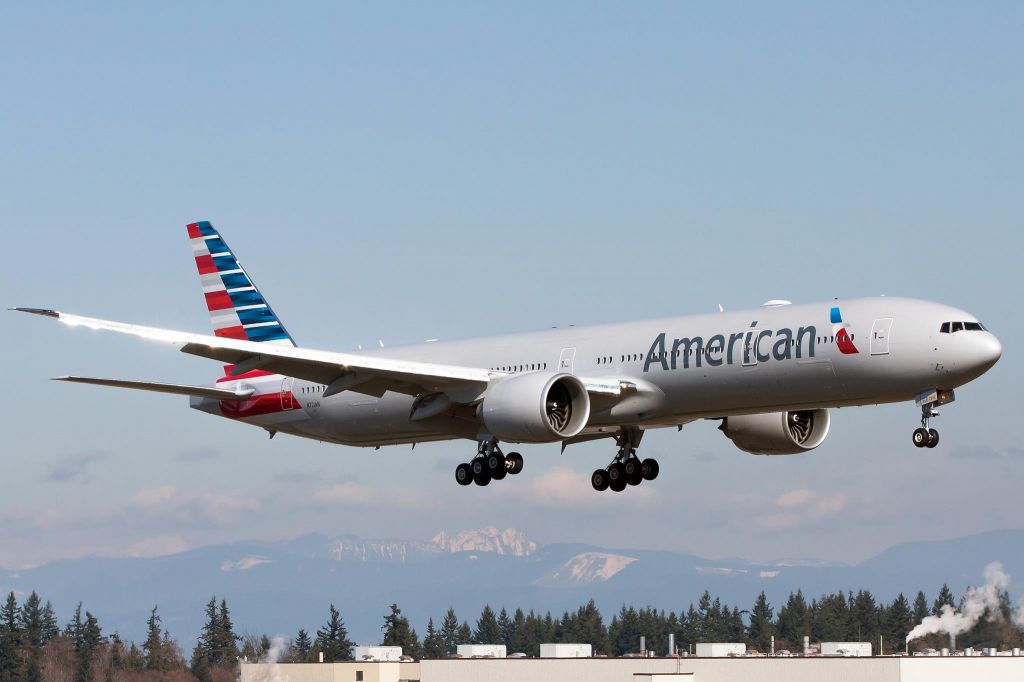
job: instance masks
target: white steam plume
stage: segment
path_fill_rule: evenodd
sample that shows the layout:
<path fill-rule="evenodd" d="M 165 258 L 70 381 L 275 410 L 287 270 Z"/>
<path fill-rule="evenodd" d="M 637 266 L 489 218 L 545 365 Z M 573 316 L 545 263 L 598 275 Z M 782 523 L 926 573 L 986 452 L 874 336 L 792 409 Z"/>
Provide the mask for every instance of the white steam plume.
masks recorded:
<path fill-rule="evenodd" d="M 984 570 L 985 584 L 979 588 L 967 587 L 961 609 L 957 611 L 950 605 L 943 605 L 939 614 L 928 616 L 907 635 L 906 642 L 928 635 L 941 632 L 958 635 L 970 630 L 987 612 L 989 618 L 1001 618 L 999 593 L 1005 590 L 1009 584 L 1009 577 L 1003 570 L 1002 563 L 992 561 Z M 1024 621 L 1024 603 L 1018 609 L 1014 619 L 1020 626 Z"/>
<path fill-rule="evenodd" d="M 275 636 L 271 642 L 271 647 L 261 659 L 260 663 L 268 664 L 268 669 L 266 677 L 266 682 L 284 682 L 277 664 L 280 659 L 288 650 L 288 642 L 283 636 Z"/>

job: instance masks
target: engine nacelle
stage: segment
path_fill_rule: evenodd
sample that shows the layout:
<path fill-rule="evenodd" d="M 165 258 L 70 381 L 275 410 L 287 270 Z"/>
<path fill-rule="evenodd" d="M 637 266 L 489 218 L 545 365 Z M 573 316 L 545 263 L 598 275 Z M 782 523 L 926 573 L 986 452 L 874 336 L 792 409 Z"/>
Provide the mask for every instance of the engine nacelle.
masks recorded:
<path fill-rule="evenodd" d="M 818 447 L 824 440 L 829 430 L 830 416 L 827 409 L 814 409 L 727 417 L 720 428 L 733 442 L 738 448 L 752 454 L 777 455 L 798 454 Z"/>
<path fill-rule="evenodd" d="M 584 384 L 572 374 L 532 372 L 503 379 L 488 387 L 479 409 L 479 415 L 488 431 L 499 440 L 514 442 L 541 443 L 568 439 L 578 434 L 586 425 L 589 418 L 590 400 Z"/>

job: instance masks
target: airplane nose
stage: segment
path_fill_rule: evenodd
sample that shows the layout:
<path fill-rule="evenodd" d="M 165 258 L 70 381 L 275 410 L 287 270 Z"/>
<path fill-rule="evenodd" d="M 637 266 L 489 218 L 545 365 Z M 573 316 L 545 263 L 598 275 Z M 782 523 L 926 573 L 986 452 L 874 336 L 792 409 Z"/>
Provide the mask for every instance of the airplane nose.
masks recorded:
<path fill-rule="evenodd" d="M 994 334 L 989 333 L 979 336 L 975 342 L 975 347 L 972 354 L 974 361 L 979 368 L 984 371 L 995 365 L 1001 356 L 1002 350 L 1002 345 Z"/>

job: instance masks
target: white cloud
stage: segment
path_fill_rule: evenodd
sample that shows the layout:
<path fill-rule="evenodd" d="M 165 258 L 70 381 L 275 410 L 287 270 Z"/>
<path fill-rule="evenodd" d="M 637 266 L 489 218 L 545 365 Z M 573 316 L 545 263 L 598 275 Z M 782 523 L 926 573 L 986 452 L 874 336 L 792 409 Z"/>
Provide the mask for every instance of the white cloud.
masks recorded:
<path fill-rule="evenodd" d="M 130 546 L 125 553 L 132 557 L 151 557 L 164 556 L 184 552 L 190 548 L 190 544 L 178 535 L 168 534 L 141 539 Z"/>
<path fill-rule="evenodd" d="M 805 489 L 796 489 L 782 494 L 773 500 L 768 510 L 762 511 L 754 516 L 754 524 L 762 530 L 788 530 L 811 525 L 835 516 L 844 510 L 848 505 L 848 495 L 844 492 L 828 495 L 824 495 Z"/>

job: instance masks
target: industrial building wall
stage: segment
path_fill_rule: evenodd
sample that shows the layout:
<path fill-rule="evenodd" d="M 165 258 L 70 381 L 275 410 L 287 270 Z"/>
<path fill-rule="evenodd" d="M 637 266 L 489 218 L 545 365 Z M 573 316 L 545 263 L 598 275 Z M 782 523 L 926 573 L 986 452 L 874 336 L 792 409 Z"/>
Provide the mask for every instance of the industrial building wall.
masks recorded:
<path fill-rule="evenodd" d="M 981 682 L 1014 681 L 1024 680 L 1024 657 L 976 657 L 914 657 L 901 660 L 901 682 L 954 682 L 977 681 Z"/>
<path fill-rule="evenodd" d="M 734 658 L 678 658 L 626 658 L 612 659 L 594 658 L 590 659 L 424 660 L 420 662 L 421 682 L 632 682 L 633 673 L 663 673 L 694 672 L 694 682 L 803 682 L 900 682 L 900 661 L 894 658 L 806 659 Z"/>

